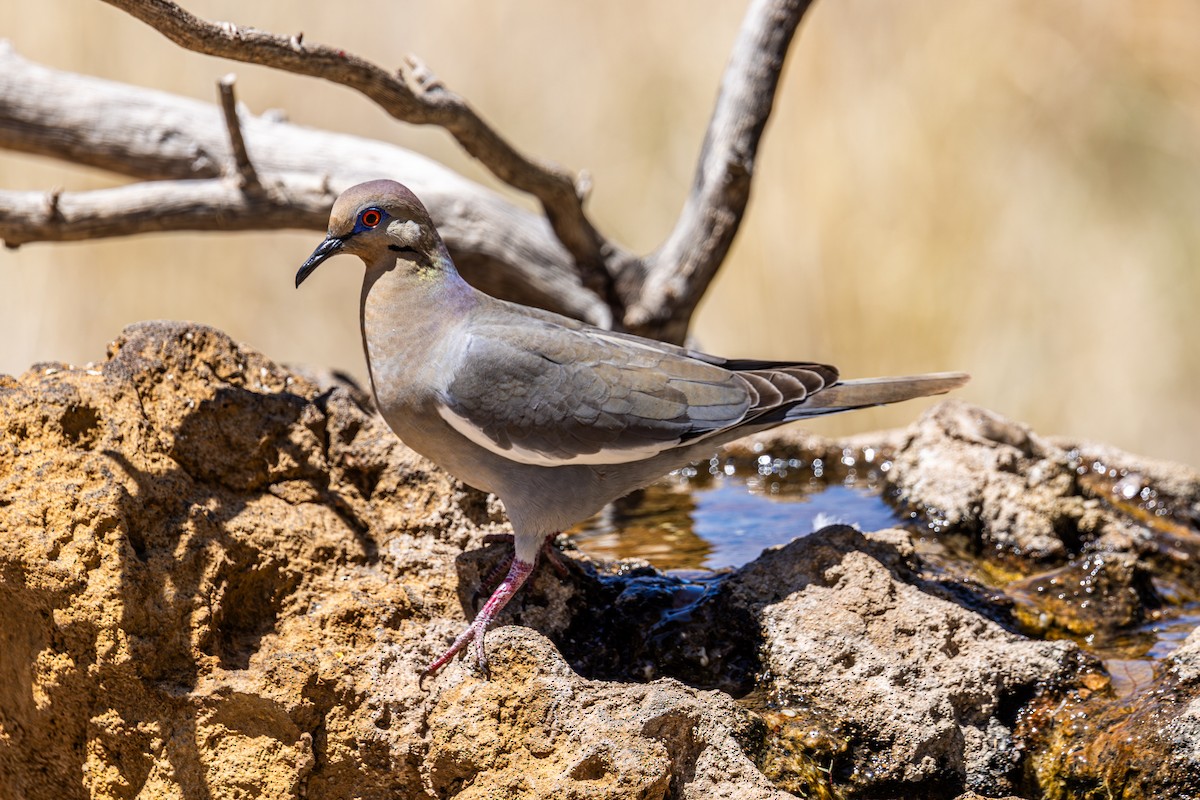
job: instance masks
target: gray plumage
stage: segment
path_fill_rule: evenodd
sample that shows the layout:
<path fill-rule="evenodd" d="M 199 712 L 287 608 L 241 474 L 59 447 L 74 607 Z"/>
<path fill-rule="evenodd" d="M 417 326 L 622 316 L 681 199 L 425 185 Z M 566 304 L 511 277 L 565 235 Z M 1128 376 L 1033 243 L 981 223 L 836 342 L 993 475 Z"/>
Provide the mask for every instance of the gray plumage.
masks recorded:
<path fill-rule="evenodd" d="M 945 392 L 966 383 L 967 375 L 952 373 L 841 382 L 835 367 L 815 363 L 730 360 L 622 333 L 601 330 L 561 316 L 499 300 L 474 290 L 460 278 L 425 209 L 408 189 L 393 181 L 374 181 L 347 189 L 333 206 L 329 234 L 297 274 L 297 286 L 324 260 L 337 253 L 357 254 L 367 266 L 361 297 L 362 335 L 373 388 L 381 414 L 404 442 L 470 485 L 496 494 L 504 503 L 514 530 L 515 558 L 512 571 L 474 623 L 430 670 L 438 668 L 474 637 L 480 664 L 484 629 L 527 575 L 546 538 L 588 517 L 609 502 L 734 439 L 798 419 Z"/>

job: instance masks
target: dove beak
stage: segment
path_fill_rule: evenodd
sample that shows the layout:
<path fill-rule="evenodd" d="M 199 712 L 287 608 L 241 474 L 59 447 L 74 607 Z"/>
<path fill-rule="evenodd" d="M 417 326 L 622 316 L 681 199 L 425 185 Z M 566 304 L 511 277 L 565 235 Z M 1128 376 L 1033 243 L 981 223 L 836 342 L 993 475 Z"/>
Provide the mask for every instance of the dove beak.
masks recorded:
<path fill-rule="evenodd" d="M 295 282 L 297 288 L 322 262 L 339 253 L 345 243 L 345 237 L 337 237 L 330 235 L 318 246 L 297 272 Z"/>

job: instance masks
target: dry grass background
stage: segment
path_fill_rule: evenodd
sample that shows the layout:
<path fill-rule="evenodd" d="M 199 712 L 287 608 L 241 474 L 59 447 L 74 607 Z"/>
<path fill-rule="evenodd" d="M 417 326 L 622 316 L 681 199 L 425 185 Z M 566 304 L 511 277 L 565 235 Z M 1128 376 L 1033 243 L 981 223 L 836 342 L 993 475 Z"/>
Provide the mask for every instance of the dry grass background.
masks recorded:
<path fill-rule="evenodd" d="M 1198 274 L 1200 190 L 1200 6 L 1190 0 L 820 0 L 795 41 L 763 148 L 750 212 L 731 256 L 700 312 L 693 332 L 704 347 L 723 354 L 830 359 L 851 376 L 963 368 L 975 376 L 961 396 L 1031 423 L 1037 430 L 1105 440 L 1134 451 L 1200 464 L 1200 278 Z M 685 196 L 712 99 L 744 8 L 717 0 L 610 0 L 604 3 L 503 2 L 259 2 L 183 0 L 196 13 L 346 47 L 387 65 L 413 51 L 523 149 L 594 175 L 593 214 L 604 231 L 637 250 L 650 250 L 665 236 Z M 291 287 L 295 269 L 320 238 L 316 233 L 165 235 L 71 245 L 29 245 L 0 257 L 0 372 L 19 372 L 36 360 L 94 361 L 122 325 L 145 318 L 185 318 L 219 326 L 278 360 L 334 365 L 364 376 L 356 320 L 359 267 L 349 259 L 333 261 L 298 292 Z M 406 144 L 492 185 L 441 131 L 400 126 L 357 95 L 337 87 L 188 53 L 99 1 L 44 0 L 20 15 L 7 14 L 2 31 L 21 54 L 52 66 L 213 100 L 215 80 L 232 68 L 239 76 L 239 98 L 255 113 L 279 107 L 297 122 Z M 89 188 L 113 183 L 111 177 L 29 157 L 0 155 L 0 186 L 24 189 Z M 821 422 L 823 432 L 844 432 L 907 423 L 920 409 L 910 405 Z"/>

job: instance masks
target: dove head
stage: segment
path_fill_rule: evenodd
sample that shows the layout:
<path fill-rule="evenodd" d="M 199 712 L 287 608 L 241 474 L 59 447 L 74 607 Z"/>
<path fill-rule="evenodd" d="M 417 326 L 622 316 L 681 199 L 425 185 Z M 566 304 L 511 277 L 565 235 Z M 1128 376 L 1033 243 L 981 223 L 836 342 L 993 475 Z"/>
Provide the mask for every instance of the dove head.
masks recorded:
<path fill-rule="evenodd" d="M 398 182 L 387 180 L 376 180 L 349 187 L 336 199 L 331 212 L 327 236 L 301 267 L 296 276 L 297 288 L 322 262 L 335 255 L 345 253 L 359 256 L 369 269 L 376 266 L 389 268 L 406 261 L 415 272 L 425 273 L 455 270 L 427 211 L 412 191 Z"/>

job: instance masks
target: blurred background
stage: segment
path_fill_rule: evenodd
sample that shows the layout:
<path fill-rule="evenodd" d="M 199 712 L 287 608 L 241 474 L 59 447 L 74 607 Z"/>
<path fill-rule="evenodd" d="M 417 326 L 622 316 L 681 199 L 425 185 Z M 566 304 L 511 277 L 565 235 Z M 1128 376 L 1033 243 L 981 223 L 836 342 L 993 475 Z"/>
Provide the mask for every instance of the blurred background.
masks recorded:
<path fill-rule="evenodd" d="M 1107 441 L 1128 450 L 1200 465 L 1200 225 L 1200 5 L 1191 0 L 818 0 L 794 41 L 762 149 L 749 211 L 733 251 L 695 319 L 694 336 L 703 348 L 726 355 L 829 360 L 850 377 L 961 368 L 975 376 L 961 396 L 1028 423 L 1040 432 Z M 654 249 L 670 230 L 687 192 L 709 112 L 745 6 L 725 0 L 611 0 L 601 3 L 439 1 L 246 3 L 235 0 L 182 0 L 193 13 L 341 46 L 389 67 L 414 52 L 523 151 L 592 173 L 592 216 L 605 233 L 640 253 Z M 0 253 L 0 372 L 19 373 L 37 361 L 94 362 L 125 324 L 146 318 L 180 318 L 212 324 L 283 362 L 331 366 L 365 377 L 357 327 L 358 264 L 339 259 L 295 291 L 294 271 L 321 238 L 315 231 L 235 234 L 168 234 L 76 244 L 36 244 Z M 356 93 L 325 83 L 185 52 L 142 24 L 101 2 L 41 0 L 35 13 L 8 14 L 1 32 L 22 56 L 50 66 L 215 101 L 215 81 L 233 69 L 240 99 L 254 114 L 280 108 L 296 123 L 384 139 L 420 151 L 490 186 L 498 186 L 441 131 L 400 125 Z M 2 153 L 0 185 L 8 189 L 90 189 L 122 182 L 109 175 L 28 156 Z M 922 407 L 911 403 L 819 422 L 823 434 L 908 424 Z"/>

